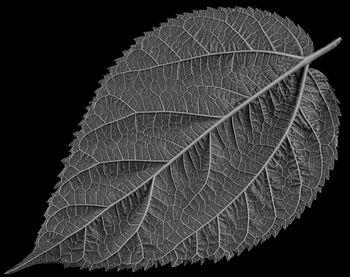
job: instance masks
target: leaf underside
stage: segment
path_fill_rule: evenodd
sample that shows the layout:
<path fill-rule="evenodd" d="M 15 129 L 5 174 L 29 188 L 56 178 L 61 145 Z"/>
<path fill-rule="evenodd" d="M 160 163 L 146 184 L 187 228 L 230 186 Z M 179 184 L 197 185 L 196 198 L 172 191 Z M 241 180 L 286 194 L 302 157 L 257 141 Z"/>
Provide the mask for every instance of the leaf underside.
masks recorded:
<path fill-rule="evenodd" d="M 340 113 L 337 100 L 324 75 L 317 70 L 306 67 L 296 71 L 257 97 L 252 97 L 314 51 L 311 39 L 303 30 L 288 19 L 265 11 L 239 8 L 229 9 L 220 8 L 183 14 L 136 39 L 136 44 L 119 59 L 104 79 L 81 124 L 81 128 L 72 144 L 71 154 L 64 162 L 65 166 L 45 214 L 45 220 L 37 238 L 33 252 L 8 273 L 39 263 L 57 263 L 91 269 L 130 268 L 134 270 L 170 263 L 174 266 L 187 262 L 228 259 L 278 233 L 281 228 L 285 228 L 309 206 L 328 178 L 337 154 L 337 139 Z"/>

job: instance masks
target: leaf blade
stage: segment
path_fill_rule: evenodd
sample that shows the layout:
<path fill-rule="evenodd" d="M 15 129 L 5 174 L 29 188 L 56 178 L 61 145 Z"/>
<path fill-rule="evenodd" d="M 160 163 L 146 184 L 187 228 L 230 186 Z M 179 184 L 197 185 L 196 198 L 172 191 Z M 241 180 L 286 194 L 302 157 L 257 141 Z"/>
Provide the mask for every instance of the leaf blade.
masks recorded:
<path fill-rule="evenodd" d="M 240 110 L 257 99 L 267 91 L 275 85 L 295 71 L 305 66 L 307 67 L 309 63 L 320 55 L 324 53 L 334 46 L 337 42 L 328 47 L 305 58 L 299 63 L 277 78 L 263 89 L 258 92 L 247 100 L 238 105 L 237 107 L 219 119 L 217 118 L 214 119 L 215 123 L 209 127 L 199 136 L 195 139 L 188 143 L 186 147 L 182 149 L 175 155 L 169 158 L 165 165 L 161 165 L 159 169 L 140 186 L 136 187 L 127 194 L 125 194 L 126 196 L 121 198 L 121 201 L 140 189 L 140 187 L 153 180 L 158 174 L 164 170 L 164 168 L 173 162 L 189 150 L 193 146 L 197 143 L 207 135 L 212 133 L 216 129 Z M 102 212 L 97 212 L 97 213 L 90 222 L 80 229 L 74 231 L 65 237 L 64 239 L 68 238 L 68 236 L 72 236 L 78 233 L 78 236 L 82 236 L 81 231 L 101 215 L 105 213 L 107 209 L 111 208 L 111 207 L 120 202 L 119 200 L 105 208 Z M 136 232 L 129 237 L 137 244 L 138 239 L 141 244 L 140 238 L 134 237 Z M 281 138 L 279 146 L 275 147 L 275 152 L 279 147 L 283 140 Z M 46 252 L 50 250 L 55 248 L 58 244 L 54 245 L 49 250 L 45 250 Z M 84 241 L 84 247 L 83 254 L 84 256 L 86 238 Z M 293 54 L 288 54 L 288 58 L 294 58 L 291 55 Z M 83 137 L 79 137 L 79 143 L 82 141 Z M 128 58 L 133 59 L 133 55 L 129 55 Z M 301 93 L 304 89 L 300 89 L 303 90 L 299 92 L 299 97 L 301 97 Z M 304 85 L 305 77 L 302 82 L 302 86 Z M 295 109 L 296 111 L 299 107 L 299 103 Z M 268 180 L 267 173 L 264 178 Z M 129 112 L 134 108 L 129 107 Z M 236 56 L 233 55 L 232 60 L 233 61 Z M 293 123 L 294 120 L 290 120 L 290 124 Z M 302 49 L 301 45 L 299 43 L 299 48 Z M 284 139 L 288 132 L 285 132 Z M 106 83 L 112 79 L 107 79 Z M 214 226 L 216 223 L 218 227 L 218 224 L 213 221 Z M 234 64 L 239 64 L 242 62 L 238 62 Z M 207 227 L 211 230 L 213 227 Z M 256 178 L 257 177 L 260 173 L 256 174 Z M 81 266 L 85 266 L 85 263 L 81 265 Z M 206 46 L 201 48 L 206 49 Z M 303 73 L 306 74 L 307 70 Z M 265 165 L 261 168 L 264 169 Z M 270 42 L 271 46 L 272 44 L 271 40 Z M 85 238 L 86 234 L 85 232 L 84 236 Z M 201 44 L 197 41 L 196 43 Z M 248 199 L 247 195 L 245 198 Z M 248 47 L 250 45 L 247 43 Z M 207 49 L 206 52 L 209 53 Z M 149 62 L 150 64 L 153 62 Z M 295 113 L 293 117 L 295 117 Z M 131 122 L 128 126 L 130 126 Z"/>

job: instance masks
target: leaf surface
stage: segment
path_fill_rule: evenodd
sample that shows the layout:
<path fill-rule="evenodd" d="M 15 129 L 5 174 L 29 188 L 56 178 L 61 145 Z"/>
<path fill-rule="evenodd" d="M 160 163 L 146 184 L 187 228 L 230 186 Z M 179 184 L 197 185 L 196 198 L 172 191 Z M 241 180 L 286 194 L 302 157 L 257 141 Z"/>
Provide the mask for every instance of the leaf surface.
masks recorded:
<path fill-rule="evenodd" d="M 8 273 L 39 263 L 56 263 L 90 269 L 101 268 L 109 269 L 116 268 L 146 269 L 154 265 L 170 263 L 175 266 L 184 262 L 194 262 L 209 259 L 216 261 L 224 257 L 228 259 L 254 246 L 287 226 L 309 206 L 322 187 L 337 156 L 338 118 L 340 114 L 336 98 L 324 75 L 315 69 L 311 69 L 305 59 L 314 52 L 311 39 L 301 28 L 289 20 L 268 12 L 252 9 L 220 9 L 195 12 L 178 16 L 136 40 L 136 44 L 119 59 L 104 79 L 81 124 L 81 131 L 77 133 L 55 192 L 50 199 L 44 222 L 32 253 Z"/>

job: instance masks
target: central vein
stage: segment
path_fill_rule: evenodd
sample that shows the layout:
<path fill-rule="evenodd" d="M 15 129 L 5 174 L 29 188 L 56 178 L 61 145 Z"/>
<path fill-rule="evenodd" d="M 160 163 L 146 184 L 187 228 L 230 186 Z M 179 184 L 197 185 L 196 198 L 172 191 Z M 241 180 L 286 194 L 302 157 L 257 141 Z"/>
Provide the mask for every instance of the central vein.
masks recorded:
<path fill-rule="evenodd" d="M 305 67 L 305 70 L 303 74 L 301 87 L 305 86 L 304 85 L 305 77 L 309 64 L 316 59 L 328 52 L 334 48 L 340 43 L 341 39 L 339 37 L 338 39 L 310 55 L 300 60 L 296 65 L 276 79 L 268 85 L 263 88 L 257 93 L 253 96 L 246 100 L 229 113 L 218 120 L 218 121 L 205 131 L 187 146 L 165 164 L 156 172 L 150 177 L 141 185 L 130 192 L 117 201 L 108 206 L 99 213 L 91 220 L 84 225 L 83 227 L 72 233 L 59 242 L 35 256 L 30 259 L 20 266 L 23 266 L 42 254 L 50 250 L 55 247 L 59 244 L 65 239 L 71 236 L 80 231 L 91 223 L 95 220 L 105 212 L 116 204 L 124 199 L 136 191 L 141 187 L 149 182 L 167 167 L 205 136 L 215 129 L 221 124 L 232 116 L 239 110 L 246 106 L 252 101 L 260 96 L 275 85 L 288 76 L 299 69 Z M 300 99 L 299 99 L 296 108 L 297 111 Z M 296 112 L 295 110 L 292 120 L 294 119 Z M 285 135 L 281 140 L 281 142 L 288 132 L 288 129 Z M 264 164 L 263 168 L 266 166 Z M 299 95 L 300 97 L 301 91 Z"/>

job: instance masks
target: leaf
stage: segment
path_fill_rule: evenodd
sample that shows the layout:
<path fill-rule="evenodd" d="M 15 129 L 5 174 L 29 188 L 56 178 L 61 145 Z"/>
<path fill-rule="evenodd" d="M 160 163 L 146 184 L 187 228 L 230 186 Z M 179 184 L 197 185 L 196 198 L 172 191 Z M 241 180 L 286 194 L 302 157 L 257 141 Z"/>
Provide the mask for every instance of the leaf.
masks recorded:
<path fill-rule="evenodd" d="M 285 228 L 309 206 L 322 188 L 337 155 L 337 139 L 340 113 L 335 96 L 324 75 L 315 69 L 308 68 L 311 62 L 336 46 L 340 39 L 314 53 L 311 39 L 298 25 L 275 14 L 250 8 L 225 9 L 221 8 L 180 15 L 136 40 L 136 44 L 119 59 L 104 79 L 81 124 L 81 128 L 72 144 L 71 154 L 64 162 L 65 166 L 45 214 L 45 220 L 39 233 L 32 253 L 7 273 L 11 273 L 32 265 L 42 263 L 56 263 L 90 269 L 130 268 L 134 270 L 170 263 L 174 266 L 187 262 L 230 258 L 278 233 L 281 228 Z"/>

